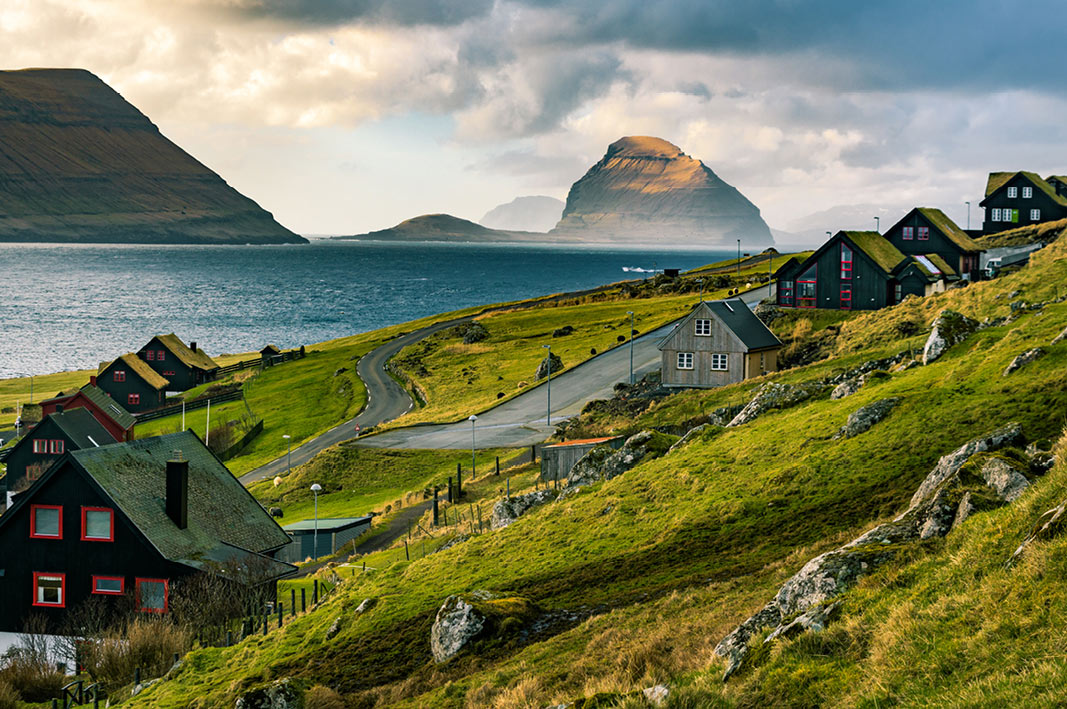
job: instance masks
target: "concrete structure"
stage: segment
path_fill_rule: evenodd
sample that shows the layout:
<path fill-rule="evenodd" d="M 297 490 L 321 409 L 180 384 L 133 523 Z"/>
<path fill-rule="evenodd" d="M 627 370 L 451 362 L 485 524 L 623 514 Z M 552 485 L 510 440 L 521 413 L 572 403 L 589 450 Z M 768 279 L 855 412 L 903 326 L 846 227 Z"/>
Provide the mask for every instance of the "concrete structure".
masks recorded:
<path fill-rule="evenodd" d="M 318 518 L 318 548 L 315 554 L 315 519 L 309 519 L 287 525 L 282 529 L 292 538 L 293 543 L 281 551 L 278 558 L 292 563 L 299 562 L 309 558 L 315 559 L 335 553 L 347 543 L 369 531 L 371 527 L 372 517 L 368 515 L 354 518 Z"/>
<path fill-rule="evenodd" d="M 544 446 L 541 450 L 541 468 L 540 479 L 544 482 L 552 482 L 558 480 L 565 480 L 576 463 L 591 450 L 600 445 L 609 445 L 615 449 L 621 448 L 626 440 L 621 436 L 597 438 L 575 440 Z"/>

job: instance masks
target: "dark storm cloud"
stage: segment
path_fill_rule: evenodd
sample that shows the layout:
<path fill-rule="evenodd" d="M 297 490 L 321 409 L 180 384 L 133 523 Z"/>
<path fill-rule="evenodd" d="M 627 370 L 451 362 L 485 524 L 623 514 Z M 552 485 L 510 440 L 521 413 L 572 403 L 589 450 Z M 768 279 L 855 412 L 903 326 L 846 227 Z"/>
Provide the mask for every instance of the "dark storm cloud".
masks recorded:
<path fill-rule="evenodd" d="M 494 0 L 256 0 L 241 6 L 238 12 L 245 15 L 260 17 L 272 17 L 319 25 L 339 24 L 358 21 L 374 24 L 406 26 L 422 25 L 439 26 L 452 26 L 487 15 L 492 9 Z"/>

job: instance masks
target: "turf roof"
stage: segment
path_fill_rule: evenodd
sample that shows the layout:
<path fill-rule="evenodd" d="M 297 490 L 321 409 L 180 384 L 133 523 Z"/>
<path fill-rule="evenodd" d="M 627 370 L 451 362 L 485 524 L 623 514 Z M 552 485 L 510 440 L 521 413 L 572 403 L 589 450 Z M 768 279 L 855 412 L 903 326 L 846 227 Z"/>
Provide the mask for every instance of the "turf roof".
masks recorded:
<path fill-rule="evenodd" d="M 134 354 L 128 353 L 121 356 L 114 362 L 104 367 L 101 371 L 111 366 L 117 362 L 121 362 L 130 370 L 134 372 L 144 381 L 155 390 L 162 390 L 169 386 L 170 381 L 163 377 L 150 368 L 147 364 Z"/>
<path fill-rule="evenodd" d="M 155 338 L 180 361 L 187 366 L 206 371 L 218 369 L 219 365 L 200 349 L 193 350 L 180 340 L 174 333 L 159 335 Z"/>
<path fill-rule="evenodd" d="M 936 208 L 921 207 L 916 209 L 947 238 L 965 251 L 975 252 L 982 251 L 982 247 L 961 229 L 941 210 Z"/>
<path fill-rule="evenodd" d="M 889 275 L 907 258 L 892 243 L 878 232 L 874 231 L 844 231 L 839 233 L 845 236 L 860 250 Z"/>
<path fill-rule="evenodd" d="M 1059 195 L 1051 184 L 1036 173 L 1027 171 L 1020 171 L 1016 172 L 1006 172 L 990 173 L 987 185 L 985 198 L 987 199 L 1018 174 L 1027 178 L 1031 183 L 1057 203 L 1063 206 L 1067 206 L 1067 198 Z"/>

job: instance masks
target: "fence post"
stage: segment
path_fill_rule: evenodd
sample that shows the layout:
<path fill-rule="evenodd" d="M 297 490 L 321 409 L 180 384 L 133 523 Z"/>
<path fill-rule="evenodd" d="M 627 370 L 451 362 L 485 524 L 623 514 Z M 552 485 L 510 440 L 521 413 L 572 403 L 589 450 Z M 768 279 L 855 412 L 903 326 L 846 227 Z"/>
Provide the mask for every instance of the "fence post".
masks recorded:
<path fill-rule="evenodd" d="M 319 593 L 319 588 L 317 579 L 313 579 L 313 605 L 318 603 Z"/>
<path fill-rule="evenodd" d="M 267 635 L 268 631 L 269 619 L 269 614 L 265 612 L 263 615 L 263 620 L 262 631 L 263 635 Z"/>
<path fill-rule="evenodd" d="M 462 474 L 461 469 L 457 469 L 456 494 L 455 496 L 457 500 L 462 498 L 463 494 L 462 485 Z M 457 464 L 457 468 L 459 468 L 459 464 Z"/>
<path fill-rule="evenodd" d="M 306 611 L 306 589 L 302 587 L 300 590 L 301 600 L 301 611 L 302 613 Z"/>
<path fill-rule="evenodd" d="M 291 616 L 295 616 L 296 610 L 295 589 L 291 587 Z"/>
<path fill-rule="evenodd" d="M 225 647 L 229 647 L 232 646 L 232 631 L 227 631 L 226 634 Z"/>
<path fill-rule="evenodd" d="M 510 475 L 506 480 L 506 488 L 507 486 L 506 497 L 510 499 Z"/>
<path fill-rule="evenodd" d="M 433 524 L 435 527 L 439 526 L 439 514 L 438 495 L 438 491 L 436 486 L 434 487 L 433 508 Z"/>
<path fill-rule="evenodd" d="M 172 667 L 178 663 L 180 659 L 180 657 L 178 653 L 173 653 L 172 660 Z"/>
<path fill-rule="evenodd" d="M 141 681 L 141 667 L 135 667 L 134 672 L 134 687 L 140 685 Z"/>
<path fill-rule="evenodd" d="M 408 542 L 405 538 L 404 546 L 405 544 L 405 557 L 407 561 L 410 561 L 410 559 L 408 547 Z"/>
<path fill-rule="evenodd" d="M 284 604 L 278 603 L 277 615 L 278 627 L 281 628 L 283 623 L 284 608 Z"/>
<path fill-rule="evenodd" d="M 498 477 L 500 473 L 500 457 L 496 455 L 496 471 L 495 473 Z"/>
<path fill-rule="evenodd" d="M 449 476 L 448 481 L 448 485 L 447 494 L 446 498 L 448 503 L 453 503 L 454 499 L 453 488 L 453 478 Z"/>

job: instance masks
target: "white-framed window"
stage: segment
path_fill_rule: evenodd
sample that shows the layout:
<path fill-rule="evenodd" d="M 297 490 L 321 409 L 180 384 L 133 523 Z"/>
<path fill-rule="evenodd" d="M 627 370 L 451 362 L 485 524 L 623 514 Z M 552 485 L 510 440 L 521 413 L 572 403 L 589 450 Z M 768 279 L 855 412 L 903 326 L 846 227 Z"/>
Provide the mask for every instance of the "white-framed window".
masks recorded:
<path fill-rule="evenodd" d="M 711 336 L 711 319 L 695 319 L 695 336 Z"/>
<path fill-rule="evenodd" d="M 1017 187 L 1012 186 L 1007 188 L 1007 198 L 1017 198 Z"/>
<path fill-rule="evenodd" d="M 690 352 L 677 352 L 677 369 L 690 370 L 694 368 L 694 353 Z"/>
<path fill-rule="evenodd" d="M 50 607 L 65 607 L 65 573 L 51 573 L 33 572 L 34 598 L 32 605 Z"/>
<path fill-rule="evenodd" d="M 716 371 L 726 371 L 729 367 L 729 355 L 722 353 L 713 353 L 711 356 L 711 370 Z"/>
<path fill-rule="evenodd" d="M 1041 217 L 1040 209 L 1032 209 L 1030 212 L 1030 217 L 1031 221 L 1039 221 Z"/>
<path fill-rule="evenodd" d="M 1028 186 L 1024 186 L 1022 189 L 1022 196 L 1024 199 L 1028 199 L 1032 197 L 1032 187 Z"/>
<path fill-rule="evenodd" d="M 999 222 L 1001 219 L 1001 208 L 993 208 L 991 211 L 990 220 L 994 222 Z"/>

